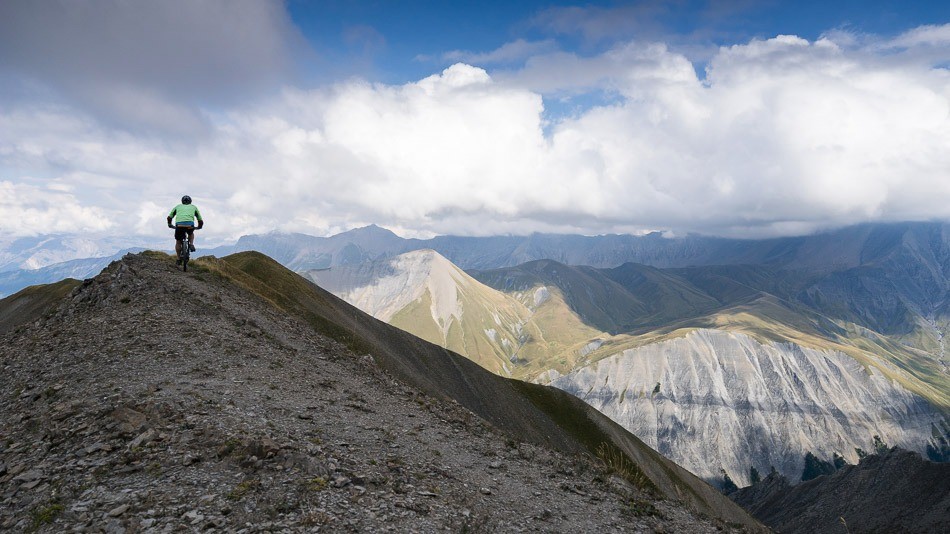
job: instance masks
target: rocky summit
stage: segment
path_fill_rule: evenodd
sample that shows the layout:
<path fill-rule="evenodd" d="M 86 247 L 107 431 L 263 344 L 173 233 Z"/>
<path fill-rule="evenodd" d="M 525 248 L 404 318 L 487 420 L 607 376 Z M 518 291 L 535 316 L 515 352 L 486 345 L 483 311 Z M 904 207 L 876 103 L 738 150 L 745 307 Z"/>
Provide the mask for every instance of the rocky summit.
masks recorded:
<path fill-rule="evenodd" d="M 201 259 L 188 274 L 177 270 L 170 255 L 146 253 L 127 256 L 46 306 L 32 306 L 0 333 L 0 529 L 13 531 L 76 532 L 379 532 L 520 532 L 667 532 L 760 531 L 763 527 L 728 500 L 594 412 L 550 388 L 518 384 L 482 371 L 462 358 L 389 328 L 335 300 L 258 253 Z"/>

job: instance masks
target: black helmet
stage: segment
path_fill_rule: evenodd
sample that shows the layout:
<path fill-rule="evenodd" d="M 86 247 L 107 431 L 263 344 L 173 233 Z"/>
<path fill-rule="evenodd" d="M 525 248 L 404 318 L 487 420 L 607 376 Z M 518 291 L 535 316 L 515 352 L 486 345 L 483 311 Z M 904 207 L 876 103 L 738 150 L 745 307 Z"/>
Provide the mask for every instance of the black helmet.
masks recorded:
<path fill-rule="evenodd" d="M 181 202 L 184 204 L 191 204 L 192 200 L 190 196 L 186 195 L 182 197 Z"/>

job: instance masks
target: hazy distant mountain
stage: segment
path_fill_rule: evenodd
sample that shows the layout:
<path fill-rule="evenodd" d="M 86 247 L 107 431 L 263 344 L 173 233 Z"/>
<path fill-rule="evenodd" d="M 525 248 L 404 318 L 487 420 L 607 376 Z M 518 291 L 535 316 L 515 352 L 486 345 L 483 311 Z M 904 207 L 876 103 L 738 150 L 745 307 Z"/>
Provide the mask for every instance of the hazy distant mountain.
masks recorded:
<path fill-rule="evenodd" d="M 410 330 L 484 362 L 487 367 L 517 376 L 538 376 L 571 390 L 606 409 L 631 410 L 629 391 L 645 389 L 639 410 L 655 410 L 645 403 L 658 398 L 678 408 L 658 413 L 657 423 L 679 429 L 705 412 L 690 415 L 683 392 L 672 398 L 664 385 L 682 381 L 677 374 L 707 368 L 706 380 L 723 380 L 726 384 L 703 394 L 703 401 L 722 404 L 721 420 L 754 437 L 757 419 L 738 415 L 749 406 L 767 407 L 775 404 L 751 396 L 755 390 L 783 391 L 779 398 L 789 410 L 820 413 L 812 424 L 828 426 L 828 435 L 861 434 L 831 444 L 797 438 L 799 451 L 848 453 L 855 446 L 868 447 L 871 427 L 891 442 L 921 451 L 920 437 L 930 431 L 928 409 L 917 402 L 918 397 L 945 414 L 950 408 L 950 373 L 942 335 L 950 328 L 947 294 L 950 289 L 950 254 L 947 225 L 932 223 L 862 225 L 813 236 L 765 240 L 733 240 L 693 236 L 670 239 L 660 236 L 573 236 L 543 235 L 472 238 L 446 236 L 426 240 L 404 239 L 375 225 L 326 238 L 281 234 L 243 237 L 234 247 L 203 251 L 221 256 L 235 250 L 257 248 L 296 270 L 343 265 L 365 270 L 364 281 L 386 274 L 361 264 L 369 260 L 391 260 L 406 252 L 427 248 L 472 270 L 484 287 L 447 262 L 435 259 L 402 263 L 401 287 L 415 298 L 389 319 Z M 844 356 L 860 363 L 874 379 L 865 385 L 857 374 L 839 382 L 858 388 L 876 387 L 887 400 L 875 415 L 850 406 L 848 416 L 833 406 L 844 398 L 862 398 L 817 382 L 822 361 L 836 361 Z M 30 284 L 89 276 L 108 262 L 108 258 L 61 263 L 38 270 L 0 272 L 0 292 L 9 293 Z M 758 375 L 741 374 L 735 369 L 768 356 L 802 364 L 776 373 L 804 390 L 786 389 Z M 746 480 L 750 458 L 785 465 L 783 472 L 793 478 L 798 459 L 789 451 L 782 461 L 762 452 L 736 458 L 725 468 L 736 482 Z M 640 369 L 640 358 L 663 347 L 700 354 L 692 365 L 666 364 Z M 434 284 L 422 293 L 412 293 L 424 267 L 451 284 Z M 714 342 L 682 342 L 694 331 L 726 332 Z M 641 382 L 601 373 L 610 367 L 639 370 Z M 455 292 L 455 304 L 432 298 L 442 289 Z M 715 475 L 720 465 L 706 458 L 699 472 Z M 697 453 L 682 441 L 672 456 Z M 898 412 L 889 428 L 877 423 Z M 937 435 L 946 432 L 935 418 Z M 403 290 L 388 289 L 391 298 Z"/>
<path fill-rule="evenodd" d="M 570 265 L 612 268 L 631 262 L 660 268 L 723 265 L 752 265 L 814 273 L 841 271 L 908 254 L 917 261 L 915 247 L 924 246 L 929 250 L 943 249 L 938 255 L 926 257 L 928 266 L 941 265 L 946 267 L 948 242 L 947 225 L 940 223 L 892 223 L 861 225 L 809 236 L 760 240 L 743 240 L 696 236 L 668 238 L 656 233 L 641 236 L 621 235 L 584 236 L 549 234 L 484 237 L 441 236 L 430 239 L 405 239 L 375 225 L 348 231 L 329 237 L 276 233 L 243 236 L 236 244 L 199 251 L 199 255 L 211 254 L 221 256 L 240 251 L 257 250 L 266 253 L 293 270 L 320 269 L 393 257 L 412 250 L 432 249 L 463 269 L 485 270 L 520 265 L 530 261 L 548 259 Z M 117 243 L 110 249 L 99 244 L 100 253 L 80 246 L 81 240 L 59 236 L 0 241 L 0 270 L 39 267 L 62 261 L 111 254 L 134 243 Z"/>
<path fill-rule="evenodd" d="M 114 256 L 122 250 L 130 250 L 135 247 L 141 247 L 149 240 L 133 237 L 86 237 L 71 235 L 44 235 L 40 236 L 16 238 L 0 238 L 0 272 L 19 270 L 34 270 L 69 261 Z"/>
<path fill-rule="evenodd" d="M 71 278 L 80 280 L 92 277 L 113 261 L 130 252 L 142 251 L 130 249 L 121 251 L 111 256 L 71 260 L 36 269 L 19 269 L 0 272 L 0 298 L 13 294 L 28 286 L 52 283 Z"/>
<path fill-rule="evenodd" d="M 234 245 L 218 247 L 201 251 L 199 255 L 210 255 L 221 256 L 244 251 L 257 251 L 266 254 L 292 270 L 299 271 L 311 269 L 321 269 L 341 265 L 352 265 L 397 255 L 407 251 L 425 247 L 411 245 L 416 241 L 401 238 L 392 232 L 374 225 L 372 225 L 328 237 L 316 237 L 304 234 L 268 233 L 270 234 L 242 236 Z"/>

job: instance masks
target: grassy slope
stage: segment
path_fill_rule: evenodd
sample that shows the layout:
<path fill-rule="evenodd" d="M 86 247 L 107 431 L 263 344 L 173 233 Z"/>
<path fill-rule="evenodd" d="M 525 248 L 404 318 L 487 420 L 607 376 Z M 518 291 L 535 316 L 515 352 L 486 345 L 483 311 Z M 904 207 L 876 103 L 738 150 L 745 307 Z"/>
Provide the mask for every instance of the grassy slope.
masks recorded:
<path fill-rule="evenodd" d="M 421 338 L 463 355 L 496 374 L 517 378 L 530 378 L 552 367 L 564 373 L 573 368 L 581 348 L 592 340 L 602 336 L 602 332 L 586 325 L 566 303 L 562 294 L 557 288 L 552 288 L 549 297 L 542 304 L 535 306 L 533 292 L 508 295 L 476 282 L 470 285 L 459 285 L 460 308 L 463 314 L 461 322 L 452 316 L 447 329 L 436 323 L 431 312 L 431 295 L 426 291 L 422 297 L 396 313 L 388 323 Z M 494 337 L 487 334 L 489 330 L 494 331 Z"/>
<path fill-rule="evenodd" d="M 50 284 L 31 286 L 0 300 L 0 334 L 10 331 L 21 325 L 37 320 L 53 306 L 60 301 L 82 282 L 69 278 L 58 282 Z"/>
<path fill-rule="evenodd" d="M 349 345 L 355 351 L 370 354 L 385 369 L 404 381 L 433 395 L 454 400 L 513 437 L 554 447 L 563 451 L 597 454 L 599 450 L 619 451 L 621 465 L 636 480 L 637 473 L 645 474 L 648 480 L 641 480 L 642 487 L 655 487 L 661 494 L 687 503 L 700 512 L 726 521 L 756 526 L 755 522 L 742 510 L 711 487 L 654 451 L 624 429 L 581 401 L 556 389 L 503 378 L 489 372 L 463 357 L 372 318 L 259 253 L 250 252 L 236 254 L 223 259 L 203 258 L 196 262 L 196 276 L 239 286 L 257 295 L 287 313 L 297 316 L 321 332 Z"/>

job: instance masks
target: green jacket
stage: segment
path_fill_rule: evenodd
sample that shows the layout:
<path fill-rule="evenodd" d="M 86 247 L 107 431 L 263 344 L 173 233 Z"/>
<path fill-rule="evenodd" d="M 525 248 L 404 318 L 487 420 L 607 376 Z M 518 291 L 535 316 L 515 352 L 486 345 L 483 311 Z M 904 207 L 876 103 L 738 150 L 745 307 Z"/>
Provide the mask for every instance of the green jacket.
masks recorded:
<path fill-rule="evenodd" d="M 182 223 L 194 225 L 195 221 L 203 221 L 199 209 L 194 204 L 180 204 L 173 208 L 167 217 L 171 218 L 174 217 L 176 225 Z"/>

